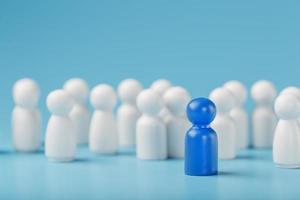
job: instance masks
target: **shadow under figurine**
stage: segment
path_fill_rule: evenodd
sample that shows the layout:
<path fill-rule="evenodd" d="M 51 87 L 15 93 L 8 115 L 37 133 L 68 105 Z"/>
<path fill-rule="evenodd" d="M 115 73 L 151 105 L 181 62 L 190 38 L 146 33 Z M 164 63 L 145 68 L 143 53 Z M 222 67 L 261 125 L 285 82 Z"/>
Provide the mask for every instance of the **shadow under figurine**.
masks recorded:
<path fill-rule="evenodd" d="M 189 120 L 193 125 L 187 132 L 185 138 L 185 174 L 192 176 L 206 176 L 217 175 L 218 171 L 218 144 L 216 132 L 210 127 L 210 124 L 214 119 L 216 115 L 216 107 L 212 101 L 206 98 L 198 98 L 191 100 L 187 107 L 187 116 Z"/>

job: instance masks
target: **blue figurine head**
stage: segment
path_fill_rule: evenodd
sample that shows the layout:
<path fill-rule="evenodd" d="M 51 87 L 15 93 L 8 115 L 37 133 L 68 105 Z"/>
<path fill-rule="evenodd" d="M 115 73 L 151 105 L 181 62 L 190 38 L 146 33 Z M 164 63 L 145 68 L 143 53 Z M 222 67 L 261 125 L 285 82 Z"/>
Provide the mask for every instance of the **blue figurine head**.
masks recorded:
<path fill-rule="evenodd" d="M 214 119 L 216 115 L 216 107 L 214 103 L 210 100 L 206 98 L 196 98 L 192 100 L 191 100 L 187 106 L 186 112 L 188 117 L 189 121 L 195 125 L 201 125 L 205 126 L 210 124 Z"/>

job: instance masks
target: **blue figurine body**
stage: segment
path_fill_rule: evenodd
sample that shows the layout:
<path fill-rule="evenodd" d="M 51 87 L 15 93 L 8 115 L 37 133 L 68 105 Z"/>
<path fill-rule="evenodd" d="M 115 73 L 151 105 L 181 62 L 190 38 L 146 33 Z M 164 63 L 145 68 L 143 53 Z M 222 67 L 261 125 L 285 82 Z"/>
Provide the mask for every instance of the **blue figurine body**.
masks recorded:
<path fill-rule="evenodd" d="M 218 147 L 217 136 L 214 130 L 210 127 L 210 123 L 214 120 L 216 113 L 216 108 L 213 102 L 206 98 L 196 98 L 189 103 L 187 107 L 187 114 L 188 118 L 193 124 L 192 128 L 190 128 L 186 134 L 185 141 L 185 174 L 193 176 L 203 176 L 216 175 L 218 172 Z"/>

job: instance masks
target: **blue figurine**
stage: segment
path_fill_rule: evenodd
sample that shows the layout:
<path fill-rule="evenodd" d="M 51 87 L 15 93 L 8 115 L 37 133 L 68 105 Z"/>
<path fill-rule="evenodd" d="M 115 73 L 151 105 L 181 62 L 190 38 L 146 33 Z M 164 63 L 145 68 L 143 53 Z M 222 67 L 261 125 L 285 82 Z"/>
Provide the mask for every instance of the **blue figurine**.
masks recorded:
<path fill-rule="evenodd" d="M 185 174 L 192 176 L 205 176 L 216 175 L 218 172 L 218 145 L 216 132 L 210 127 L 210 123 L 214 120 L 216 113 L 216 108 L 213 102 L 206 98 L 196 98 L 189 103 L 187 107 L 187 115 L 189 120 L 193 125 L 186 134 L 185 141 Z"/>

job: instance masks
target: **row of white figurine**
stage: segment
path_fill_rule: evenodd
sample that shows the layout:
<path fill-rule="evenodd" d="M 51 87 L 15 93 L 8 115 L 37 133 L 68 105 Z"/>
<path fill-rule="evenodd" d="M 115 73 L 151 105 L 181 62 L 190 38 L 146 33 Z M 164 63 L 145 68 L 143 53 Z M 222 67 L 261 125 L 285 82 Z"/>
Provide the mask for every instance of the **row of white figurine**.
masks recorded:
<path fill-rule="evenodd" d="M 273 159 L 276 164 L 281 167 L 290 168 L 300 167 L 300 126 L 299 122 L 300 112 L 300 89 L 292 86 L 288 87 L 281 91 L 279 96 L 276 99 L 277 93 L 275 87 L 270 81 L 262 80 L 255 83 L 251 89 L 251 95 L 257 106 L 252 114 L 252 144 L 254 148 L 268 148 L 273 147 Z M 247 114 L 243 108 L 243 104 L 247 97 L 247 90 L 240 82 L 234 81 L 229 81 L 222 87 L 214 89 L 210 94 L 210 99 L 215 103 L 218 112 L 212 125 L 218 136 L 218 155 L 220 159 L 232 159 L 236 157 L 237 149 L 243 149 L 249 145 L 248 122 L 248 118 Z"/>
<path fill-rule="evenodd" d="M 70 161 L 74 159 L 76 152 L 76 144 L 81 144 L 88 143 L 91 151 L 100 154 L 112 154 L 117 152 L 118 145 L 125 146 L 137 145 L 137 157 L 141 159 L 165 159 L 168 157 L 182 158 L 184 153 L 184 136 L 186 131 L 190 125 L 185 116 L 185 108 L 191 97 L 185 89 L 179 86 L 173 87 L 169 81 L 163 79 L 155 81 L 150 88 L 143 90 L 142 86 L 137 80 L 131 79 L 127 79 L 121 82 L 118 88 L 118 95 L 122 103 L 117 112 L 117 121 L 115 122 L 113 111 L 117 101 L 117 95 L 111 85 L 103 84 L 98 85 L 89 92 L 88 84 L 83 80 L 78 78 L 74 78 L 66 82 L 62 89 L 56 90 L 50 93 L 47 98 L 47 106 L 52 115 L 48 122 L 45 141 L 45 154 L 50 160 L 57 161 Z M 13 142 L 16 150 L 25 152 L 39 150 L 41 142 L 41 121 L 38 107 L 37 106 L 40 94 L 39 86 L 36 82 L 30 79 L 21 79 L 15 83 L 13 90 L 13 96 L 16 105 L 14 109 L 12 122 L 13 126 Z M 90 115 L 86 104 L 90 94 L 90 101 L 95 110 L 91 120 Z"/>

